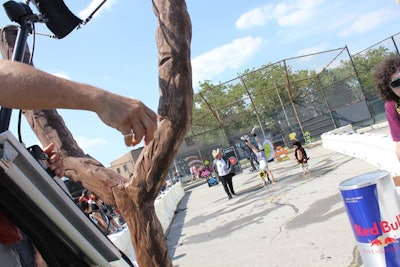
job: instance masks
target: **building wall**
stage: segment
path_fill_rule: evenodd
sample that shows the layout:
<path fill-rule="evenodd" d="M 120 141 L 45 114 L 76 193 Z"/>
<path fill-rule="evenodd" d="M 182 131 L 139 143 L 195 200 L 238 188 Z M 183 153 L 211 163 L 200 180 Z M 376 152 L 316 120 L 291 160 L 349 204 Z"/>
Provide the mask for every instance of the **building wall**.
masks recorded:
<path fill-rule="evenodd" d="M 135 154 L 139 155 L 141 151 L 144 148 L 138 148 L 140 149 L 134 150 L 133 150 L 127 153 L 119 158 L 115 160 L 110 163 L 110 168 L 118 174 L 124 177 L 129 178 L 131 174 L 132 174 L 134 169 L 134 165 L 138 156 Z M 141 150 L 140 151 L 139 154 L 137 150 Z"/>
<path fill-rule="evenodd" d="M 110 163 L 111 169 L 122 176 L 129 178 L 131 173 L 133 173 L 134 165 L 138 158 L 144 147 L 132 150 L 119 158 Z M 183 171 L 181 167 L 182 166 L 182 160 L 191 156 L 195 157 L 199 157 L 198 149 L 195 142 L 185 139 L 182 143 L 175 158 L 176 159 L 171 166 L 170 174 L 171 176 L 177 167 L 179 172 Z M 178 163 L 178 161 L 181 162 L 181 164 Z"/>

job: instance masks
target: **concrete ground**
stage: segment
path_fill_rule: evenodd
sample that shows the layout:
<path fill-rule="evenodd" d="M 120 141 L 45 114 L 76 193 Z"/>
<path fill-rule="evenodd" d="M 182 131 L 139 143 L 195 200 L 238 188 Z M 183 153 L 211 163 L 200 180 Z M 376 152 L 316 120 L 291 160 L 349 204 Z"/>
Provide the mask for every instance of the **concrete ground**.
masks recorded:
<path fill-rule="evenodd" d="M 278 183 L 263 188 L 257 173 L 250 173 L 248 168 L 233 178 L 236 196 L 229 200 L 221 184 L 210 188 L 206 183 L 187 190 L 177 209 L 176 216 L 171 224 L 167 237 L 169 250 L 174 266 L 179 267 L 268 266 L 362 266 L 354 236 L 337 186 L 341 181 L 358 175 L 377 170 L 375 167 L 361 160 L 325 149 L 320 144 L 313 148 L 307 149 L 311 173 L 305 176 L 300 168 L 295 162 L 292 154 L 290 160 L 270 163 L 270 167 Z"/>

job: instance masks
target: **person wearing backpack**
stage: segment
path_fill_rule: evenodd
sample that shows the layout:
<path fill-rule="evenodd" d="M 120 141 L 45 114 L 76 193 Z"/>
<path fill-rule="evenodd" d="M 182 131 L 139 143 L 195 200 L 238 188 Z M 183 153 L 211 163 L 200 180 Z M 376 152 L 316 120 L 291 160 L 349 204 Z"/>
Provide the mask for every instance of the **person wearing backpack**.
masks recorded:
<path fill-rule="evenodd" d="M 308 157 L 306 152 L 304 148 L 299 141 L 296 141 L 292 143 L 295 148 L 295 157 L 298 164 L 301 164 L 302 169 L 304 174 L 310 173 L 309 167 L 308 164 L 309 157 Z"/>

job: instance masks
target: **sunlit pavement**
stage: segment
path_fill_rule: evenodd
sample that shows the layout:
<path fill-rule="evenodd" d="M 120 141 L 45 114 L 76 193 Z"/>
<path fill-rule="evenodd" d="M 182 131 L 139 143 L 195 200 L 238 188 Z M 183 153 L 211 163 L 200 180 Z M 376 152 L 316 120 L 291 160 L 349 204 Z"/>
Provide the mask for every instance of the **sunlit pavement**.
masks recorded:
<path fill-rule="evenodd" d="M 210 187 L 204 184 L 187 191 L 179 206 L 167 236 L 168 247 L 175 266 L 220 266 L 361 266 L 362 262 L 358 255 L 356 242 L 337 186 L 343 180 L 378 169 L 361 160 L 325 149 L 320 144 L 313 148 L 307 149 L 311 173 L 306 175 L 302 173 L 301 167 L 296 164 L 293 155 L 287 161 L 270 163 L 270 167 L 278 183 L 263 188 L 257 173 L 250 173 L 248 168 L 233 178 L 237 196 L 229 200 L 221 185 Z"/>

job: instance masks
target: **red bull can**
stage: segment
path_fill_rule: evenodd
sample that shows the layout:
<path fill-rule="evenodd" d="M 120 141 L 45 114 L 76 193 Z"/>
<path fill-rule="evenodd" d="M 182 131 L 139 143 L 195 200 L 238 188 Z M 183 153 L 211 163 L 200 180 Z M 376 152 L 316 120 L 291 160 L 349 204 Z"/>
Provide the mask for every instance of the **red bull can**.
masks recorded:
<path fill-rule="evenodd" d="M 378 171 L 360 175 L 344 181 L 338 185 L 353 231 L 364 266 L 369 267 L 389 267 L 400 266 L 400 245 L 399 241 L 400 235 L 400 200 L 397 191 L 390 173 L 383 171 Z"/>

